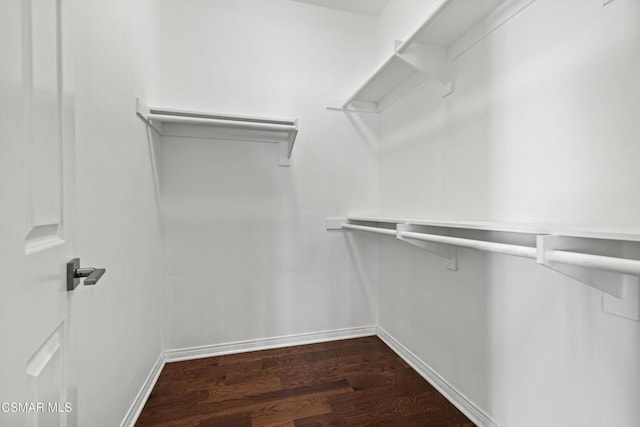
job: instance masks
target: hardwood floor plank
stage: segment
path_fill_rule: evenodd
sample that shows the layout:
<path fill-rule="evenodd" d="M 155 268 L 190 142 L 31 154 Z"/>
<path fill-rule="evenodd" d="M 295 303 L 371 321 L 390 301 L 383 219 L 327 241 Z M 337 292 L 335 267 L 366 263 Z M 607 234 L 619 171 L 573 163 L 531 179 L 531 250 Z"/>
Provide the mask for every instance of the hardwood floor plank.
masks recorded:
<path fill-rule="evenodd" d="M 340 416 L 334 413 L 328 413 L 324 414 L 301 418 L 294 420 L 294 427 L 316 427 L 339 426 L 347 426 L 346 421 Z"/>
<path fill-rule="evenodd" d="M 469 427 L 473 424 L 376 336 L 224 356 L 166 364 L 135 426 L 209 427 L 214 426 L 254 427 L 349 426 L 447 426 Z"/>
<path fill-rule="evenodd" d="M 234 397 L 220 401 L 214 397 L 196 402 L 177 411 L 176 405 L 170 404 L 160 407 L 156 402 L 148 411 L 146 406 L 139 420 L 142 426 L 145 422 L 153 424 L 163 420 L 173 421 L 178 418 L 193 419 L 198 419 L 204 415 L 210 415 L 214 414 L 225 415 L 251 411 L 262 411 L 271 406 L 292 402 L 303 402 L 310 399 L 333 396 L 352 391 L 351 387 L 345 379 L 331 383 L 315 384 L 303 387 L 278 390 L 255 390 L 252 394 L 241 397 Z"/>
<path fill-rule="evenodd" d="M 268 374 L 254 375 L 245 377 L 245 381 L 219 385 L 210 386 L 206 386 L 208 391 L 208 398 L 203 402 L 224 402 L 232 399 L 236 400 L 253 397 L 257 393 L 276 392 L 282 389 L 282 385 L 279 377 Z"/>
<path fill-rule="evenodd" d="M 248 411 L 243 413 L 233 414 L 230 415 L 214 416 L 199 421 L 198 427 L 252 427 L 252 415 Z"/>
<path fill-rule="evenodd" d="M 415 392 L 425 390 L 435 390 L 432 386 L 411 368 L 405 368 L 399 370 L 349 376 L 349 382 L 355 391 L 381 387 L 392 387 L 390 388 L 405 390 L 409 392 Z"/>
<path fill-rule="evenodd" d="M 294 426 L 293 414 L 301 417 L 305 417 L 330 413 L 332 409 L 325 397 L 318 397 L 301 400 L 287 400 L 279 402 L 275 404 L 266 406 L 258 410 L 252 411 L 253 419 L 253 427 L 261 427 L 283 425 Z"/>
<path fill-rule="evenodd" d="M 159 394 L 154 390 L 150 395 L 145 405 L 145 408 L 152 412 L 155 408 L 168 406 L 171 407 L 179 407 L 192 406 L 196 404 L 200 401 L 203 401 L 209 397 L 208 391 L 196 389 L 193 392 L 188 390 L 181 394 L 176 395 L 172 394 Z"/>
<path fill-rule="evenodd" d="M 373 353 L 375 354 L 356 355 L 340 357 L 318 361 L 313 363 L 301 363 L 297 369 L 274 369 L 273 372 L 281 376 L 283 387 L 294 387 L 311 382 L 320 382 L 343 378 L 348 371 L 350 375 L 363 375 L 394 371 L 405 369 L 403 365 L 399 363 L 397 358 L 385 353 Z"/>

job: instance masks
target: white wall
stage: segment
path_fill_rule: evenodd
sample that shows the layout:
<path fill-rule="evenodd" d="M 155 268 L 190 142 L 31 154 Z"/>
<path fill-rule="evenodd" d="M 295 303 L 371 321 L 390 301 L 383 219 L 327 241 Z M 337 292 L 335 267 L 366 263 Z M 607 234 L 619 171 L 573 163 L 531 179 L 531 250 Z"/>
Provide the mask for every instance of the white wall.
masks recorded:
<path fill-rule="evenodd" d="M 77 338 L 79 369 L 78 424 L 110 427 L 119 425 L 163 347 L 162 239 L 149 144 L 144 124 L 135 116 L 135 96 L 144 96 L 156 88 L 158 59 L 156 47 L 157 10 L 153 1 L 119 1 L 86 1 L 76 2 L 76 105 L 76 152 L 79 252 L 83 265 L 105 266 L 108 271 L 96 287 L 83 287 L 75 292 L 71 315 Z"/>
<path fill-rule="evenodd" d="M 640 5 L 635 1 L 617 0 L 604 7 L 601 1 L 568 0 L 561 2 L 539 0 L 453 62 L 455 93 L 443 100 L 437 88 L 428 81 L 380 114 L 380 211 L 383 215 L 443 219 L 471 219 L 516 222 L 550 222 L 638 230 L 640 202 L 637 189 L 640 173 L 635 160 L 639 154 L 640 73 Z M 640 323 L 603 313 L 601 292 L 536 265 L 533 261 L 461 250 L 458 273 L 447 271 L 439 260 L 424 251 L 386 239 L 380 249 L 379 324 L 504 426 L 634 426 L 640 424 L 640 367 Z"/>
<path fill-rule="evenodd" d="M 168 348 L 180 348 L 376 324 L 367 271 L 359 271 L 353 259 L 363 255 L 345 243 L 343 233 L 327 234 L 324 228 L 324 217 L 363 208 L 375 210 L 377 189 L 375 138 L 376 117 L 349 117 L 339 112 L 325 110 L 327 96 L 345 96 L 373 58 L 375 47 L 370 41 L 375 31 L 375 19 L 284 0 L 184 1 L 161 1 L 161 91 L 154 104 L 212 112 L 300 119 L 300 129 L 289 168 L 277 167 L 278 146 L 268 143 L 176 138 L 164 138 L 161 169 L 163 223 L 166 234 Z"/>

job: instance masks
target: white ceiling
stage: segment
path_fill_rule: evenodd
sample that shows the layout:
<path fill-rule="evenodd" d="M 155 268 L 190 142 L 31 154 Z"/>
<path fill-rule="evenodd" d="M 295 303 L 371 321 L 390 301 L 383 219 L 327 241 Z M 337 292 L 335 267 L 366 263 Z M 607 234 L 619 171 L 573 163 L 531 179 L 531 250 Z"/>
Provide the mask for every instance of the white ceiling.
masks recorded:
<path fill-rule="evenodd" d="M 388 4 L 390 0 L 292 0 L 299 2 L 323 7 L 346 11 L 349 12 L 377 17 L 387 4 Z"/>

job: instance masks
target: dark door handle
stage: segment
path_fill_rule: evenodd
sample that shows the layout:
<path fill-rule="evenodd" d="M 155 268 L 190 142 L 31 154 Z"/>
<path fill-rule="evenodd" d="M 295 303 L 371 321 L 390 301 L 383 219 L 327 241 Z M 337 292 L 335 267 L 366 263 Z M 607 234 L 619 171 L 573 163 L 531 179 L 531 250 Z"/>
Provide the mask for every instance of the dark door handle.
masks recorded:
<path fill-rule="evenodd" d="M 88 268 L 80 268 L 80 258 L 75 258 L 67 263 L 67 290 L 70 291 L 74 290 L 79 284 L 81 278 L 85 278 L 84 285 L 94 285 L 99 281 L 106 271 L 106 268 L 96 268 L 92 267 Z"/>
<path fill-rule="evenodd" d="M 106 269 L 102 268 L 99 269 L 92 267 L 88 268 L 79 268 L 75 270 L 75 278 L 85 278 L 84 285 L 95 285 L 100 279 L 106 271 Z"/>

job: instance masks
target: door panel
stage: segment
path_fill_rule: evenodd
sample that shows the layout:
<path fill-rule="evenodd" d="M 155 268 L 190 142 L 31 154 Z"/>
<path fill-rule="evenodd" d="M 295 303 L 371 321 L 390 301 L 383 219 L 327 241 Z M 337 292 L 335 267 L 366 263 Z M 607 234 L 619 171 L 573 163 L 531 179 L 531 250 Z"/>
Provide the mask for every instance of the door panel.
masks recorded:
<path fill-rule="evenodd" d="M 72 339 L 70 329 L 73 294 L 66 291 L 66 262 L 77 255 L 74 245 L 75 156 L 73 108 L 72 49 L 68 15 L 69 0 L 1 0 L 0 7 L 0 109 L 3 113 L 0 119 L 0 299 L 0 426 L 22 427 L 76 426 L 77 412 Z"/>
<path fill-rule="evenodd" d="M 61 3 L 57 0 L 23 0 L 22 20 L 23 26 L 22 39 L 24 107 L 25 160 L 26 210 L 27 225 L 25 249 L 27 253 L 61 243 L 62 237 L 62 124 L 62 84 L 61 77 L 62 57 L 60 26 Z"/>
<path fill-rule="evenodd" d="M 67 385 L 65 368 L 66 364 L 66 347 L 65 326 L 63 322 L 52 334 L 28 362 L 26 366 L 26 372 L 28 376 L 29 388 L 29 402 L 36 402 L 36 412 L 28 412 L 29 418 L 29 425 L 36 426 L 48 426 L 67 425 L 67 411 L 73 411 L 71 403 L 67 401 Z"/>

